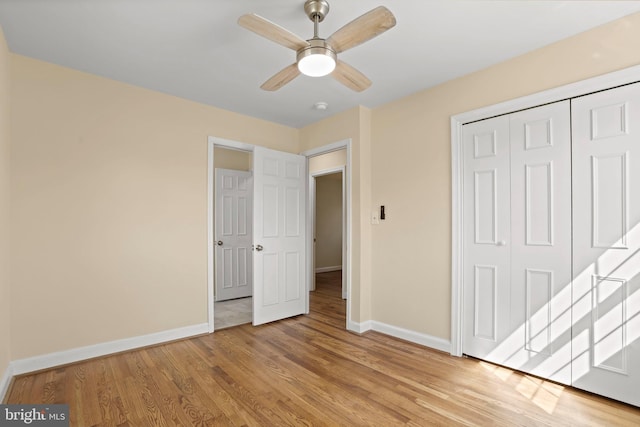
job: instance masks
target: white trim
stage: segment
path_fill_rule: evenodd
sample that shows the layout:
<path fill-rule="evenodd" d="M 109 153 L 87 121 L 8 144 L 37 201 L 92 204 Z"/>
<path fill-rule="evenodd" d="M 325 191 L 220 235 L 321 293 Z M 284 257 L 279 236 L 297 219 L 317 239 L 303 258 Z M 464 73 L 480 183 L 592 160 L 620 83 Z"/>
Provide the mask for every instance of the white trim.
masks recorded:
<path fill-rule="evenodd" d="M 441 351 L 446 352 L 451 352 L 451 343 L 444 339 L 425 334 L 376 321 L 369 320 L 361 323 L 351 322 L 349 330 L 361 334 L 372 330 L 387 335 Z"/>
<path fill-rule="evenodd" d="M 214 258 L 214 195 L 214 177 L 215 173 L 214 162 L 214 142 L 209 137 L 208 148 L 207 195 L 207 294 L 208 332 L 211 333 L 214 331 L 214 270 L 213 266 Z"/>
<path fill-rule="evenodd" d="M 315 273 L 322 273 L 329 272 L 338 271 L 342 270 L 342 265 L 338 265 L 336 266 L 320 267 L 316 267 L 315 269 Z"/>
<path fill-rule="evenodd" d="M 451 117 L 452 191 L 452 284 L 451 333 L 451 354 L 455 356 L 462 356 L 462 317 L 463 313 L 462 304 L 463 299 L 462 274 L 463 257 L 462 232 L 463 195 L 462 190 L 462 151 L 461 137 L 463 124 L 528 108 L 572 98 L 630 83 L 640 81 L 640 65 L 632 67 L 610 73 L 508 101 L 455 115 Z"/>
<path fill-rule="evenodd" d="M 462 145 L 461 141 L 462 133 L 462 124 L 452 117 L 451 122 L 452 189 L 452 263 L 451 267 L 452 283 L 451 354 L 454 356 L 462 356 L 462 304 L 463 300 L 462 291 L 463 269 L 462 259 L 463 238 L 462 229 L 463 231 L 462 199 L 463 195 L 462 182 Z"/>
<path fill-rule="evenodd" d="M 10 363 L 4 373 L 0 381 L 0 403 L 4 402 L 7 393 L 12 379 L 14 375 L 12 364 Z"/>
<path fill-rule="evenodd" d="M 347 159 L 346 163 L 347 165 L 346 175 L 343 175 L 344 179 L 344 189 L 343 193 L 346 203 L 346 211 L 345 230 L 347 238 L 343 252 L 347 256 L 343 258 L 343 268 L 346 268 L 347 273 L 346 276 L 347 284 L 346 282 L 347 294 L 345 297 L 347 300 L 347 330 L 349 327 L 349 323 L 352 319 L 351 314 L 351 305 L 353 301 L 352 294 L 352 278 L 354 273 L 352 268 L 353 264 L 352 259 L 353 238 L 352 233 L 352 217 L 353 213 L 352 206 L 352 173 L 353 169 L 352 164 L 352 148 L 351 139 L 346 141 Z"/>
<path fill-rule="evenodd" d="M 10 370 L 12 375 L 19 375 L 40 370 L 68 364 L 89 359 L 126 351 L 167 342 L 191 337 L 208 333 L 208 326 L 205 322 L 201 324 L 184 327 L 136 337 L 129 338 L 83 347 L 28 358 L 16 360 L 10 363 Z"/>
<path fill-rule="evenodd" d="M 307 157 L 313 157 L 331 152 L 340 150 L 346 148 L 350 145 L 351 139 L 344 140 L 332 143 L 319 147 L 308 150 L 301 153 L 300 154 Z"/>
<path fill-rule="evenodd" d="M 342 182 L 341 180 L 342 188 L 342 248 L 341 267 L 348 265 L 347 255 L 348 256 L 347 250 L 352 246 L 348 246 L 347 229 L 348 229 L 347 222 L 351 220 L 349 219 L 351 211 L 347 203 L 347 194 L 346 165 L 342 172 Z M 342 278 L 342 298 L 347 301 L 348 295 L 347 277 L 343 273 Z M 349 195 L 351 194 L 349 190 Z"/>
<path fill-rule="evenodd" d="M 425 334 L 376 321 L 372 321 L 372 330 L 401 339 L 441 351 L 449 353 L 451 350 L 451 343 L 444 339 Z"/>
<path fill-rule="evenodd" d="M 208 136 L 208 142 L 209 144 L 229 149 L 241 151 L 252 152 L 254 151 L 254 145 L 246 143 L 230 140 L 216 137 Z"/>
<path fill-rule="evenodd" d="M 347 329 L 350 331 L 360 334 L 362 334 L 368 331 L 372 330 L 372 321 L 370 320 L 361 323 L 350 321 L 348 319 L 347 325 Z"/>
<path fill-rule="evenodd" d="M 343 244 L 343 268 L 346 272 L 343 276 L 343 280 L 346 280 L 346 297 L 347 301 L 346 316 L 346 329 L 352 331 L 360 333 L 360 324 L 352 321 L 351 317 L 352 291 L 352 277 L 353 273 L 352 268 L 352 193 L 351 188 L 352 176 L 352 141 L 351 138 L 302 152 L 301 155 L 307 156 L 307 168 L 309 163 L 309 158 L 339 150 L 346 149 L 347 156 L 346 163 L 346 168 L 343 172 L 343 199 L 346 203 L 342 204 L 346 209 L 346 219 L 343 234 L 346 238 L 346 243 Z M 313 236 L 313 229 L 312 206 L 309 195 L 307 207 L 308 211 L 307 220 L 307 232 L 309 236 Z M 313 243 L 313 239 L 308 239 L 307 256 L 307 268 L 309 272 L 313 271 L 312 247 Z M 313 283 L 310 274 L 308 280 L 309 285 Z M 326 171 L 319 171 L 313 174 L 320 174 L 323 172 L 331 173 Z M 309 172 L 307 176 L 309 180 L 311 175 Z"/>
<path fill-rule="evenodd" d="M 316 235 L 315 231 L 316 223 L 316 209 L 315 205 L 316 193 L 316 181 L 314 176 L 309 173 L 307 177 L 308 192 L 306 225 L 307 227 L 307 234 L 309 237 L 309 241 L 307 241 L 307 251 L 311 253 L 307 256 L 307 265 L 308 277 L 307 279 L 309 291 L 316 291 L 315 270 L 315 251 Z M 310 170 L 310 161 L 307 157 L 307 170 Z M 307 306 L 307 314 L 309 310 Z"/>

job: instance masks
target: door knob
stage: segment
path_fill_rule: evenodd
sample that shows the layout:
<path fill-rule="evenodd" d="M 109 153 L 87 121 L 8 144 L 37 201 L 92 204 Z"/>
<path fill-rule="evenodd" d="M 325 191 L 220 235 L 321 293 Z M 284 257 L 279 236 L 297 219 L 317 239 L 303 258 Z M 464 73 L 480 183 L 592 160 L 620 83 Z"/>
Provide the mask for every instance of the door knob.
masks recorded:
<path fill-rule="evenodd" d="M 263 246 L 258 244 L 258 245 L 255 246 L 255 250 L 257 251 L 261 251 L 263 250 Z"/>
<path fill-rule="evenodd" d="M 223 245 L 223 241 L 219 240 L 218 239 L 217 244 L 218 246 L 222 246 Z"/>
<path fill-rule="evenodd" d="M 506 241 L 502 240 L 500 242 L 499 240 L 496 244 L 496 246 L 504 246 L 506 245 Z"/>

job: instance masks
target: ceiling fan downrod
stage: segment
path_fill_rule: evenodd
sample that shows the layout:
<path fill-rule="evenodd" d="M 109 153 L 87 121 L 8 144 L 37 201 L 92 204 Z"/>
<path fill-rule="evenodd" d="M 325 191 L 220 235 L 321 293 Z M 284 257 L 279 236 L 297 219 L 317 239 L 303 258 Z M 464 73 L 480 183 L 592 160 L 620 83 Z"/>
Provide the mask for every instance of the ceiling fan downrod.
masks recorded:
<path fill-rule="evenodd" d="M 319 39 L 319 23 L 322 22 L 329 11 L 329 3 L 325 0 L 307 0 L 304 5 L 305 12 L 309 18 L 314 24 L 314 34 L 313 39 Z"/>

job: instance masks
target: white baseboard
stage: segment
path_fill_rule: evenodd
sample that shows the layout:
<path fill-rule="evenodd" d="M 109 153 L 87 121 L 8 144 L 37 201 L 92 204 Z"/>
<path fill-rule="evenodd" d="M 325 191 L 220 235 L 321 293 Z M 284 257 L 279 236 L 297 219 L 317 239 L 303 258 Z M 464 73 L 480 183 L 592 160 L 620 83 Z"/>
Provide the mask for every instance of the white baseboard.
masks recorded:
<path fill-rule="evenodd" d="M 335 266 L 321 267 L 315 268 L 315 273 L 322 273 L 336 271 L 342 270 L 342 265 L 337 265 L 339 266 Z"/>
<path fill-rule="evenodd" d="M 372 329 L 371 325 L 371 321 L 367 321 L 360 323 L 359 323 L 349 320 L 347 323 L 347 330 L 361 334 L 368 331 Z"/>
<path fill-rule="evenodd" d="M 12 379 L 14 375 L 12 367 L 10 363 L 0 380 L 0 403 L 4 402 L 4 400 Z"/>
<path fill-rule="evenodd" d="M 18 375 L 98 357 L 148 346 L 208 333 L 208 323 L 194 325 L 140 336 L 57 352 L 23 359 L 15 360 L 10 363 L 9 369 L 11 376 Z"/>
<path fill-rule="evenodd" d="M 348 321 L 347 330 L 361 334 L 371 330 L 411 342 L 438 350 L 445 352 L 450 353 L 451 347 L 451 342 L 440 338 L 387 324 L 376 321 L 371 320 L 360 323 L 352 321 Z"/>
<path fill-rule="evenodd" d="M 445 352 L 450 353 L 451 347 L 450 341 L 440 338 L 402 328 L 376 321 L 371 321 L 371 329 L 375 331 L 379 332 L 398 338 L 428 347 Z"/>

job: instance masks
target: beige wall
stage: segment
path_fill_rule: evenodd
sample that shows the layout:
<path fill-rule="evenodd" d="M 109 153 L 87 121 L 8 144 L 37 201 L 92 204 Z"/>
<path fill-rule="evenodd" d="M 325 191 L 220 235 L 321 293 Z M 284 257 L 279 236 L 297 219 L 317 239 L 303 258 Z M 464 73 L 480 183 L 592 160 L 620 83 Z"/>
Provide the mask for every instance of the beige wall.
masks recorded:
<path fill-rule="evenodd" d="M 214 147 L 214 168 L 219 168 L 244 171 L 250 171 L 252 168 L 252 153 L 218 147 Z"/>
<path fill-rule="evenodd" d="M 339 267 L 342 266 L 342 204 L 342 173 L 336 173 L 327 175 L 316 177 L 316 227 L 315 236 L 316 240 L 315 247 L 315 268 Z"/>
<path fill-rule="evenodd" d="M 9 236 L 10 230 L 9 222 L 10 214 L 10 145 L 9 86 L 9 61 L 10 57 L 2 30 L 0 28 L 0 378 L 3 376 L 11 359 L 10 339 L 11 335 L 10 324 L 10 276 L 9 272 L 10 262 L 9 244 L 10 240 Z"/>
<path fill-rule="evenodd" d="M 207 193 L 207 136 L 215 136 L 292 152 L 299 151 L 297 130 L 16 55 L 11 55 L 12 89 L 12 235 L 17 243 L 12 247 L 12 359 L 18 359 L 207 322 Z"/>
<path fill-rule="evenodd" d="M 309 174 L 314 173 L 346 166 L 347 160 L 347 154 L 346 149 L 342 149 L 309 158 Z"/>
<path fill-rule="evenodd" d="M 372 296 L 372 316 L 375 320 L 446 339 L 450 338 L 451 250 L 451 195 L 450 116 L 456 114 L 573 82 L 640 63 L 640 14 L 636 14 L 514 59 L 383 106 L 373 111 L 373 136 L 372 197 L 373 205 L 386 205 L 388 219 L 373 227 Z"/>

